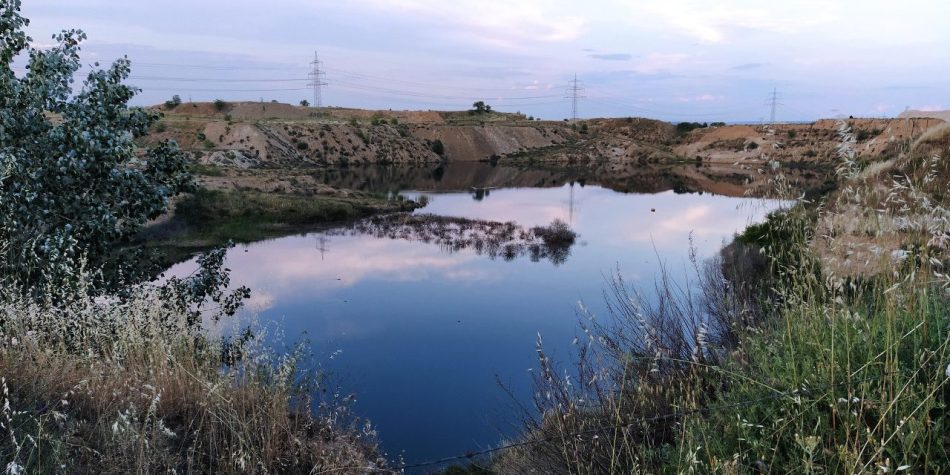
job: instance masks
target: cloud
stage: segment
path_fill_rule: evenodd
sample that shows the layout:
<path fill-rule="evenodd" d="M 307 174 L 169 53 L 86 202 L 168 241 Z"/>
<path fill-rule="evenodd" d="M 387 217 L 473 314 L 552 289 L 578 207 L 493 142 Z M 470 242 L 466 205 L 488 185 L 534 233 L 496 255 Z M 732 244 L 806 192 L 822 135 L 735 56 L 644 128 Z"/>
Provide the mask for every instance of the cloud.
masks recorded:
<path fill-rule="evenodd" d="M 765 67 L 769 63 L 749 62 L 751 63 L 746 63 L 734 66 L 729 69 L 733 70 L 744 71 L 748 70 L 759 69 Z"/>
<path fill-rule="evenodd" d="M 715 95 L 707 93 L 696 97 L 695 100 L 701 102 L 705 102 L 720 101 L 724 99 L 724 96 L 720 95 Z"/>
<path fill-rule="evenodd" d="M 717 2 L 711 7 L 709 2 L 690 0 L 668 0 L 663 2 L 649 2 L 638 8 L 643 14 L 657 18 L 671 27 L 703 43 L 722 43 L 734 39 L 741 34 L 751 32 L 764 32 L 772 34 L 787 34 L 796 33 L 810 27 L 834 21 L 836 17 L 828 5 L 814 1 L 796 2 L 790 5 L 782 5 L 778 2 L 764 7 L 761 2 L 754 2 L 750 0 L 735 0 L 724 2 Z"/>
<path fill-rule="evenodd" d="M 437 24 L 454 38 L 462 37 L 474 42 L 507 49 L 521 49 L 528 43 L 566 42 L 578 39 L 586 28 L 587 20 L 580 16 L 557 13 L 557 6 L 542 0 L 523 0 L 515 3 L 502 0 L 461 0 L 450 2 L 439 0 L 358 0 L 352 3 L 361 3 L 370 7 L 406 15 L 413 22 L 425 21 Z"/>
<path fill-rule="evenodd" d="M 634 71 L 641 74 L 655 74 L 659 72 L 665 71 L 683 62 L 690 57 L 688 54 L 676 53 L 650 53 L 644 60 L 640 62 L 634 67 Z"/>
<path fill-rule="evenodd" d="M 614 61 L 624 61 L 632 59 L 632 55 L 623 53 L 607 53 L 603 54 L 589 54 L 588 57 L 595 59 L 601 60 Z"/>

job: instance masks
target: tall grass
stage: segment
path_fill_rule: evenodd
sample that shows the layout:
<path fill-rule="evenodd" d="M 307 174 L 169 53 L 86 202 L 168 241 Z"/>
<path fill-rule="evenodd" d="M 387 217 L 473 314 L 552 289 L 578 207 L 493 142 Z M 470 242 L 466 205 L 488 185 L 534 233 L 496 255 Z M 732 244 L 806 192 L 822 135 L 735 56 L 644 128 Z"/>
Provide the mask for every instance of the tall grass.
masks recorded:
<path fill-rule="evenodd" d="M 540 369 L 536 383 L 536 403 L 540 417 L 527 419 L 523 445 L 494 460 L 498 472 L 571 473 L 942 473 L 950 463 L 947 409 L 950 399 L 950 293 L 946 183 L 950 175 L 945 131 L 934 134 L 890 166 L 866 173 L 854 159 L 852 133 L 842 124 L 838 191 L 822 203 L 800 203 L 749 229 L 711 263 L 694 263 L 694 276 L 682 285 L 663 273 L 652 292 L 643 292 L 614 277 L 605 293 L 611 312 L 601 321 L 582 312 L 576 368 L 560 369 L 548 358 L 539 340 Z M 853 258 L 853 254 L 835 254 L 841 242 L 881 248 L 874 262 L 862 256 L 862 272 L 843 274 L 835 263 Z M 849 230 L 833 228 L 842 221 L 863 221 Z"/>
<path fill-rule="evenodd" d="M 194 320 L 199 303 L 183 293 L 191 284 L 180 286 L 136 286 L 120 298 L 57 297 L 59 301 L 39 301 L 4 292 L 0 304 L 0 459 L 8 473 L 237 473 L 349 471 L 369 470 L 386 465 L 376 452 L 372 429 L 357 424 L 343 399 L 314 400 L 316 380 L 307 377 L 300 364 L 303 355 L 299 350 L 280 355 L 249 338 L 217 339 Z M 217 304 L 209 301 L 200 315 L 209 322 L 218 312 Z M 221 306 L 229 305 L 218 295 Z"/>

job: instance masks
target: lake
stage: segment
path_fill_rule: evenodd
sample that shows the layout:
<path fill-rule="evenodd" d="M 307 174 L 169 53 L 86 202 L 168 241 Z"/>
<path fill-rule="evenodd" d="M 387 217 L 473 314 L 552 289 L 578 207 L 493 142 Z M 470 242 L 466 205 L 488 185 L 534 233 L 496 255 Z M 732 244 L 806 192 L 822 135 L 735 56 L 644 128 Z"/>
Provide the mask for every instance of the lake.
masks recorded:
<path fill-rule="evenodd" d="M 246 311 L 262 323 L 276 322 L 288 341 L 308 338 L 318 365 L 329 372 L 336 388 L 356 396 L 355 413 L 371 420 L 390 459 L 401 457 L 410 463 L 489 447 L 518 434 L 519 405 L 531 406 L 531 370 L 537 366 L 535 344 L 540 334 L 551 355 L 567 363 L 571 358 L 580 300 L 596 314 L 604 313 L 604 283 L 617 271 L 633 285 L 650 286 L 663 264 L 677 275 L 686 275 L 690 239 L 701 257 L 714 255 L 729 238 L 777 206 L 777 202 L 694 193 L 624 193 L 594 185 L 546 183 L 546 187 L 505 187 L 460 191 L 403 191 L 409 197 L 427 196 L 428 204 L 414 213 L 515 223 L 519 230 L 546 225 L 557 219 L 569 224 L 579 236 L 573 246 L 557 256 L 498 252 L 423 240 L 414 230 L 349 228 L 291 236 L 239 246 L 230 251 L 227 264 L 232 271 L 232 284 L 249 286 L 254 293 Z M 172 274 L 188 273 L 196 264 L 187 261 L 171 269 Z"/>

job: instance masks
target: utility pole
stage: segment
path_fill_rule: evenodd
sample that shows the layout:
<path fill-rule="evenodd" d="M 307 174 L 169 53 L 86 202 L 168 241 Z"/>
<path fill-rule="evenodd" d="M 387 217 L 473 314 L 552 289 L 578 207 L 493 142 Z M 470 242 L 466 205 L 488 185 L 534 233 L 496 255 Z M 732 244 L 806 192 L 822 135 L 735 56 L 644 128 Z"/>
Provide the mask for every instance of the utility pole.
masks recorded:
<path fill-rule="evenodd" d="M 573 122 L 577 122 L 578 100 L 584 98 L 583 94 L 584 88 L 581 82 L 577 79 L 577 75 L 575 73 L 574 78 L 570 83 L 568 88 L 566 98 L 572 100 L 572 111 L 571 116 Z"/>
<path fill-rule="evenodd" d="M 776 116 L 777 106 L 785 104 L 778 102 L 779 97 L 776 88 L 773 88 L 773 91 L 766 105 L 770 105 L 770 125 L 774 127 L 776 120 Z"/>
<path fill-rule="evenodd" d="M 319 110 L 322 106 L 322 87 L 327 85 L 324 79 L 326 74 L 322 69 L 322 62 L 319 58 L 317 53 L 315 50 L 313 60 L 311 63 L 311 70 L 308 74 L 310 81 L 307 85 L 313 88 L 314 97 L 313 106 Z"/>

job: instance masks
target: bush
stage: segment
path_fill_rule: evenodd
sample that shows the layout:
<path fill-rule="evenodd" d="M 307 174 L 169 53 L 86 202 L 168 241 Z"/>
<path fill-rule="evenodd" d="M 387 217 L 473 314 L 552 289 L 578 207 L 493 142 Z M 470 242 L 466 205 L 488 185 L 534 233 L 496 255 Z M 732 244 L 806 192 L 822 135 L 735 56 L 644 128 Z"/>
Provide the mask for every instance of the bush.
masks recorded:
<path fill-rule="evenodd" d="M 309 107 L 310 105 L 309 101 L 305 100 L 301 100 L 299 103 L 301 107 Z"/>
<path fill-rule="evenodd" d="M 435 153 L 440 156 L 444 156 L 445 152 L 445 148 L 443 142 L 439 139 L 435 139 L 430 145 L 431 150 Z"/>
<path fill-rule="evenodd" d="M 168 109 L 173 109 L 180 105 L 182 102 L 182 100 L 180 96 L 176 94 L 171 99 L 166 101 L 164 104 L 167 110 Z"/>
<path fill-rule="evenodd" d="M 213 103 L 214 107 L 215 107 L 216 111 L 221 112 L 228 108 L 229 104 L 226 102 L 220 99 L 215 99 Z"/>
<path fill-rule="evenodd" d="M 487 104 L 483 101 L 477 101 L 473 103 L 473 109 L 469 113 L 480 114 L 491 113 L 492 111 L 491 106 Z"/>
<path fill-rule="evenodd" d="M 696 129 L 703 128 L 708 126 L 708 124 L 695 122 L 681 122 L 676 124 L 676 131 L 681 134 L 684 134 Z"/>
<path fill-rule="evenodd" d="M 566 223 L 556 218 L 548 227 L 537 227 L 533 228 L 533 232 L 542 239 L 545 245 L 549 247 L 569 247 L 573 245 L 576 239 L 577 235 Z"/>

